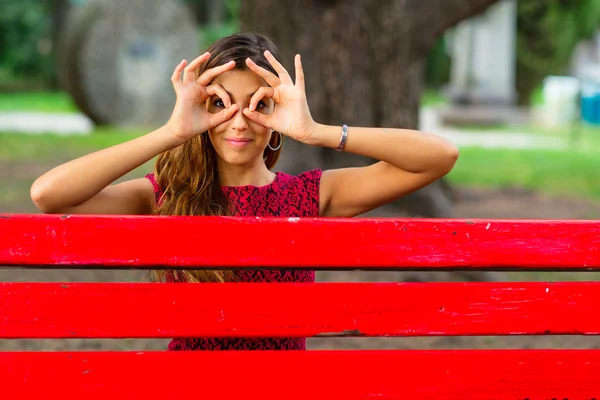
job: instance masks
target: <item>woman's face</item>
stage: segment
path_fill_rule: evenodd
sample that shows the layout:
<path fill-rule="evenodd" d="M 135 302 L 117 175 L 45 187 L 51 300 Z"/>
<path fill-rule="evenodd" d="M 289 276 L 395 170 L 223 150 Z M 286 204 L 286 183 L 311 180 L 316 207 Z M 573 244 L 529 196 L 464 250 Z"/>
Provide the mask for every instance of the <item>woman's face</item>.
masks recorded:
<path fill-rule="evenodd" d="M 238 111 L 227 121 L 209 130 L 209 137 L 217 154 L 225 163 L 239 165 L 250 165 L 262 160 L 264 151 L 271 137 L 271 130 L 250 120 L 241 111 L 249 106 L 252 95 L 262 86 L 269 86 L 261 77 L 249 70 L 234 69 L 226 72 L 215 78 L 211 83 L 220 85 L 229 93 L 231 104 L 238 104 Z M 224 102 L 217 96 L 211 96 L 207 101 L 208 112 L 217 113 L 225 108 Z M 273 99 L 263 98 L 257 105 L 256 111 L 266 114 L 272 113 L 274 105 Z"/>

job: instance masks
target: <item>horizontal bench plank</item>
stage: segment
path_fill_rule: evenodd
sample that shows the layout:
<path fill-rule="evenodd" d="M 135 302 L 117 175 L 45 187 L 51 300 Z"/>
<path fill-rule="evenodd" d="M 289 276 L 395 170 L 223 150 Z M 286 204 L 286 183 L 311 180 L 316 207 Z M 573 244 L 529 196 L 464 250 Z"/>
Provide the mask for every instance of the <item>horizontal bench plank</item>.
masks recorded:
<path fill-rule="evenodd" d="M 55 395 L 62 399 L 104 399 L 108 398 L 169 399 L 295 399 L 412 399 L 476 400 L 481 399 L 594 399 L 600 397 L 600 350 L 531 350 L 441 351 L 334 351 L 280 352 L 182 352 L 119 353 L 115 352 L 83 353 L 0 353 L 0 373 L 3 395 L 7 398 L 46 398 Z"/>
<path fill-rule="evenodd" d="M 591 317 L 600 313 L 600 283 L 576 282 L 550 284 L 531 281 L 530 283 L 370 283 L 271 284 L 267 283 L 223 284 L 78 283 L 74 284 L 46 283 L 0 283 L 0 338 L 112 338 L 145 337 L 166 338 L 182 336 L 212 337 L 359 336 L 429 336 L 448 335 L 599 334 L 600 319 Z"/>
<path fill-rule="evenodd" d="M 600 221 L 538 221 L 409 219 L 331 219 L 200 217 L 118 216 L 4 214 L 0 216 L 0 265 L 14 266 L 144 268 L 152 267 L 199 268 L 287 267 L 321 269 L 443 269 L 449 268 L 526 269 L 598 269 L 600 265 Z"/>

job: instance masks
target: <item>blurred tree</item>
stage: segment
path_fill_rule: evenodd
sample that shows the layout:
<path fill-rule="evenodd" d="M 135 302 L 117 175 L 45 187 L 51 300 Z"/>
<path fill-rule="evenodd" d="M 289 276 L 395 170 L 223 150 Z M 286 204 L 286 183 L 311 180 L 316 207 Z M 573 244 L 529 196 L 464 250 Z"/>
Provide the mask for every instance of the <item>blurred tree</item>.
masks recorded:
<path fill-rule="evenodd" d="M 36 0 L 21 0 L 17 1 L 5 0 L 0 0 L 0 68 L 9 79 L 34 79 L 38 81 L 44 81 L 50 79 L 54 76 L 55 71 L 51 56 L 52 44 L 50 37 L 51 23 L 49 2 Z"/>
<path fill-rule="evenodd" d="M 275 40 L 282 52 L 287 67 L 293 72 L 293 57 L 296 52 L 302 54 L 307 82 L 307 92 L 313 117 L 321 123 L 369 126 L 416 128 L 426 59 L 444 31 L 466 18 L 481 12 L 498 0 L 292 0 L 282 4 L 282 0 L 241 0 L 241 28 L 264 33 Z M 297 145 L 289 142 L 284 146 L 287 156 L 280 160 L 280 168 L 294 173 L 319 165 L 330 168 L 369 164 L 373 161 L 347 153 L 336 154 L 334 150 Z M 452 217 L 451 193 L 445 180 L 441 180 L 393 204 L 390 208 L 425 217 Z"/>
<path fill-rule="evenodd" d="M 600 26 L 600 0 L 519 0 L 517 15 L 517 88 L 520 103 L 528 104 L 534 90 L 548 74 L 563 74 L 569 65 L 572 52 L 579 41 L 591 37 Z"/>
<path fill-rule="evenodd" d="M 50 36 L 53 50 L 53 66 L 57 66 L 57 57 L 59 53 L 58 49 L 61 42 L 62 29 L 66 24 L 71 4 L 69 0 L 51 0 L 51 17 L 52 19 Z M 55 88 L 59 88 L 60 84 L 58 77 L 58 73 L 54 72 L 50 78 L 50 85 Z"/>

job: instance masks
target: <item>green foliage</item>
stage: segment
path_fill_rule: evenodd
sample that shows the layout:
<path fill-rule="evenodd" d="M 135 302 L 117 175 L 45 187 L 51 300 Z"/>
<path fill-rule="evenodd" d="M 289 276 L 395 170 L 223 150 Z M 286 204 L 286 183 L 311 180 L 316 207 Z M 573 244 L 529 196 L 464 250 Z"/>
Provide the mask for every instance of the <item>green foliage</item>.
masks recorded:
<path fill-rule="evenodd" d="M 430 88 L 439 88 L 449 81 L 450 77 L 451 63 L 451 59 L 446 48 L 445 38 L 442 36 L 438 41 L 430 53 L 426 61 L 424 77 L 426 86 Z"/>
<path fill-rule="evenodd" d="M 52 84 L 56 79 L 57 74 L 53 49 L 53 11 L 54 2 L 47 0 L 0 0 L 0 83 L 4 86 L 7 82 L 12 84 L 35 81 L 35 87 L 40 87 L 39 83 L 46 84 Z M 223 36 L 236 32 L 238 28 L 238 19 L 240 0 L 223 0 L 223 20 L 215 24 L 209 24 L 206 19 L 209 14 L 212 0 L 184 0 L 189 6 L 199 23 L 199 32 L 202 45 L 208 45 Z"/>
<path fill-rule="evenodd" d="M 211 8 L 215 8 L 215 2 L 219 2 L 223 6 L 222 11 L 223 9 L 222 17 L 225 24 L 237 23 L 240 5 L 240 0 L 181 0 L 187 4 L 194 15 L 196 22 L 200 25 L 206 25 L 211 23 L 210 16 L 211 18 Z"/>
<path fill-rule="evenodd" d="M 233 20 L 237 21 L 239 17 L 240 4 L 240 0 L 225 0 L 226 8 L 228 12 L 228 17 Z"/>
<path fill-rule="evenodd" d="M 200 29 L 200 37 L 202 48 L 206 48 L 219 39 L 226 36 L 236 33 L 238 30 L 238 26 L 236 22 L 232 21 L 212 26 L 213 25 L 201 26 Z"/>
<path fill-rule="evenodd" d="M 223 20 L 216 24 L 209 24 L 207 20 L 199 26 L 200 39 L 202 48 L 206 48 L 216 41 L 221 38 L 238 32 L 239 28 L 239 14 L 240 0 L 222 0 L 224 3 L 224 11 Z M 197 2 L 200 0 L 187 0 L 190 2 Z"/>
<path fill-rule="evenodd" d="M 569 64 L 571 55 L 577 43 L 583 39 L 589 38 L 600 26 L 600 0 L 518 0 L 517 7 L 517 88 L 521 103 L 528 103 L 533 91 L 547 75 L 564 73 Z"/>
<path fill-rule="evenodd" d="M 51 16 L 49 8 L 49 2 L 36 0 L 21 0 L 17 1 L 7 0 L 0 0 L 0 70 L 4 71 L 3 75 L 7 75 L 16 78 L 25 78 L 48 79 L 54 74 L 54 67 L 51 59 L 50 48 L 50 42 Z M 44 51 L 45 45 L 48 51 Z"/>

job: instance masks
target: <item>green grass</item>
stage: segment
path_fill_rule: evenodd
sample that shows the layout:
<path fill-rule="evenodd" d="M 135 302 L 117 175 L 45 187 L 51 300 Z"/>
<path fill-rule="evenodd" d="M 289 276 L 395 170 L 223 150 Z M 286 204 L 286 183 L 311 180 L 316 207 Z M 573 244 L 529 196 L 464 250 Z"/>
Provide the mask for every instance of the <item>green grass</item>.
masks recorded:
<path fill-rule="evenodd" d="M 31 161 L 43 161 L 66 157 L 73 155 L 81 155 L 108 147 L 133 139 L 146 133 L 146 131 L 128 130 L 120 130 L 113 128 L 98 128 L 90 135 L 70 135 L 64 136 L 52 134 L 48 134 L 32 135 L 6 132 L 0 134 L 0 160 Z"/>
<path fill-rule="evenodd" d="M 31 111 L 57 113 L 66 113 L 79 112 L 69 95 L 63 92 L 22 92 L 20 93 L 4 93 L 0 95 L 0 112 L 13 111 Z"/>
<path fill-rule="evenodd" d="M 583 151 L 518 150 L 498 149 L 488 149 L 469 147 L 460 149 L 461 155 L 453 171 L 448 175 L 449 181 L 458 185 L 501 188 L 510 187 L 519 187 L 538 190 L 553 195 L 569 195 L 600 199 L 600 181 L 598 172 L 600 168 L 600 158 L 598 153 Z"/>
<path fill-rule="evenodd" d="M 542 141 L 544 137 L 551 138 L 562 138 L 565 142 L 565 148 L 560 150 L 528 149 L 523 150 L 503 149 L 490 149 L 475 147 L 461 147 L 460 157 L 455 167 L 448 176 L 449 181 L 458 185 L 501 188 L 516 187 L 538 190 L 553 195 L 566 195 L 581 196 L 593 199 L 600 199 L 600 128 L 582 127 L 576 141 L 572 141 L 569 132 L 546 132 L 536 127 L 524 127 L 522 128 L 504 128 L 496 131 L 505 133 L 508 138 L 511 134 L 526 133 L 539 136 Z"/>

